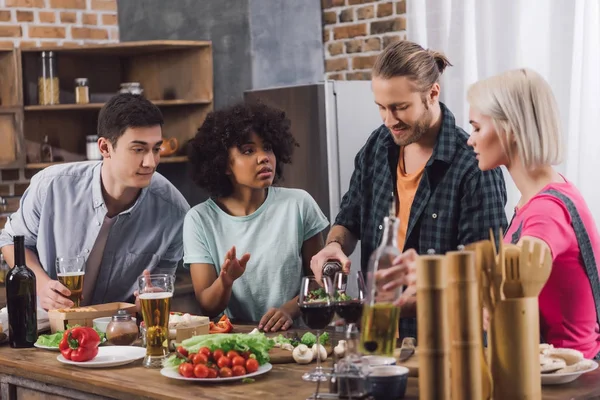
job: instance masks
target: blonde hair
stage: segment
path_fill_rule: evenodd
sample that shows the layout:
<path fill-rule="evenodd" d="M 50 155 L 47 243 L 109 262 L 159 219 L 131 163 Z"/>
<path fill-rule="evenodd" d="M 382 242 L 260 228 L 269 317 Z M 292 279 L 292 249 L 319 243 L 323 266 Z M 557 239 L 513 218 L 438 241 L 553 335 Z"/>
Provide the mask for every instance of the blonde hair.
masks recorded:
<path fill-rule="evenodd" d="M 401 76 L 407 76 L 415 84 L 417 91 L 424 92 L 430 89 L 433 84 L 439 81 L 439 78 L 447 66 L 452 65 L 446 57 L 442 53 L 430 50 L 425 50 L 419 44 L 405 40 L 390 44 L 379 54 L 373 66 L 372 75 L 378 77 L 385 79 Z"/>
<path fill-rule="evenodd" d="M 509 71 L 477 82 L 470 86 L 467 93 L 467 99 L 470 105 L 482 113 L 492 118 L 493 125 L 508 156 L 512 158 L 510 139 L 515 141 L 518 153 L 525 167 L 531 170 L 542 165 L 555 165 L 561 163 L 563 156 L 561 141 L 561 126 L 557 104 L 551 88 L 544 78 L 536 72 L 530 69 L 523 68 Z"/>

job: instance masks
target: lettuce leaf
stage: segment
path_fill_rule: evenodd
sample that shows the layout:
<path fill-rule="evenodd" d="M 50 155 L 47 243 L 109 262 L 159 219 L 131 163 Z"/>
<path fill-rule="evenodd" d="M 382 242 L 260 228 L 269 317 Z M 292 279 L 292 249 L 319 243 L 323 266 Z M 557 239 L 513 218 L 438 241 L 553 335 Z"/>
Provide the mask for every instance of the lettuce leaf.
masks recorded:
<path fill-rule="evenodd" d="M 248 334 L 243 334 L 212 334 L 195 336 L 191 338 L 184 340 L 181 344 L 190 354 L 198 352 L 200 348 L 207 347 L 212 351 L 217 349 L 221 349 L 225 352 L 232 350 L 240 352 L 249 351 L 255 355 L 259 365 L 263 365 L 270 360 L 268 352 L 274 346 L 274 342 L 271 338 L 266 337 L 264 333 Z M 175 368 L 184 361 L 175 355 L 171 355 L 162 365 L 168 368 Z"/>

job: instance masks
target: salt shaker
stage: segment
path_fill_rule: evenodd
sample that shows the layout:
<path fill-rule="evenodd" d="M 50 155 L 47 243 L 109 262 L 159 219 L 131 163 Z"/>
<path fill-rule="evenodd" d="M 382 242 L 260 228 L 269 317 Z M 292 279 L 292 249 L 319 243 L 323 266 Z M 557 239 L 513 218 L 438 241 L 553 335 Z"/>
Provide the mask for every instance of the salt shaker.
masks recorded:
<path fill-rule="evenodd" d="M 113 315 L 111 322 L 107 325 L 106 333 L 107 343 L 114 345 L 132 345 L 137 340 L 139 331 L 135 321 L 134 321 L 129 313 L 125 310 L 118 310 L 117 314 Z"/>

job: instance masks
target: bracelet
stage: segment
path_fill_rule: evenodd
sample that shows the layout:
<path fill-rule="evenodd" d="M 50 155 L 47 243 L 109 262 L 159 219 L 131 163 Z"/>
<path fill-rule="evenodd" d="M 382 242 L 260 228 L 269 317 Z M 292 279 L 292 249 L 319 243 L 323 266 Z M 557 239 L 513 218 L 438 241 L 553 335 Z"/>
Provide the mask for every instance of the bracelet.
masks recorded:
<path fill-rule="evenodd" d="M 342 242 L 338 239 L 334 239 L 330 241 L 326 244 L 327 246 L 333 243 L 335 243 L 339 244 L 340 248 L 343 249 L 343 245 Z"/>

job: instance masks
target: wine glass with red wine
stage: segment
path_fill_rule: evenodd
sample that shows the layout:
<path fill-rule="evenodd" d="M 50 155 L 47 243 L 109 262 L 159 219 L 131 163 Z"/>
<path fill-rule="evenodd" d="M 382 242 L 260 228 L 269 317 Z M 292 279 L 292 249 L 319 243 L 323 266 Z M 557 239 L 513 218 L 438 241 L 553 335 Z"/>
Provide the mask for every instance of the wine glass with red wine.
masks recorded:
<path fill-rule="evenodd" d="M 316 331 L 316 336 L 317 344 L 320 344 L 320 337 L 321 331 L 330 324 L 335 314 L 333 296 L 333 287 L 329 277 L 323 276 L 321 283 L 313 277 L 303 277 L 298 303 L 304 323 L 310 328 Z M 320 357 L 317 357 L 317 365 L 315 369 L 303 375 L 303 380 L 315 382 L 320 381 L 327 381 L 329 374 L 326 373 L 321 366 Z"/>
<path fill-rule="evenodd" d="M 336 312 L 348 325 L 347 330 L 352 331 L 355 324 L 359 322 L 361 318 L 366 290 L 364 279 L 361 271 L 354 271 L 347 275 L 341 272 L 336 273 L 334 280 L 334 308 Z M 349 295 L 347 288 L 352 280 L 356 285 L 357 292 L 356 296 Z"/>

